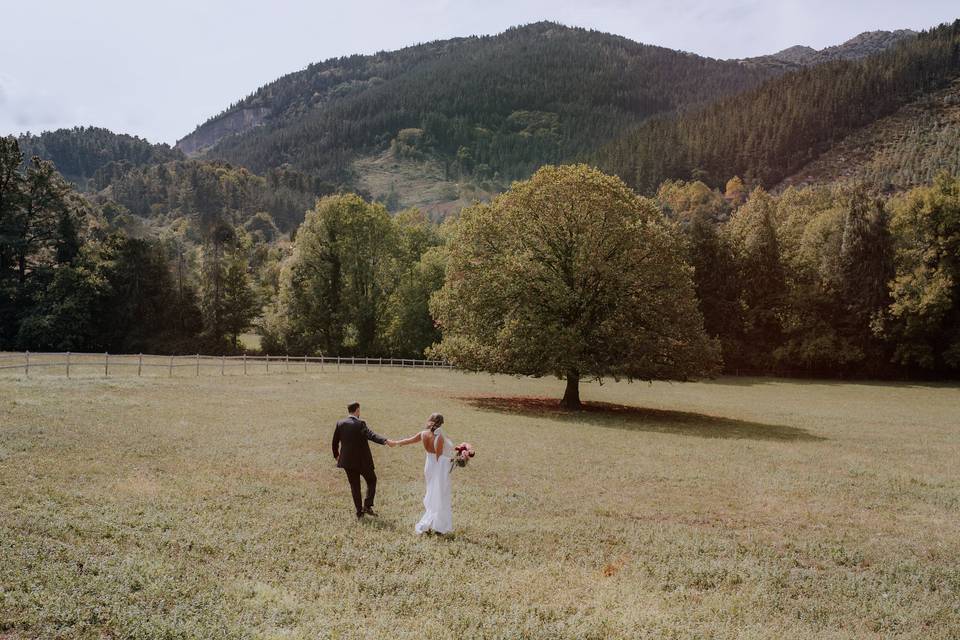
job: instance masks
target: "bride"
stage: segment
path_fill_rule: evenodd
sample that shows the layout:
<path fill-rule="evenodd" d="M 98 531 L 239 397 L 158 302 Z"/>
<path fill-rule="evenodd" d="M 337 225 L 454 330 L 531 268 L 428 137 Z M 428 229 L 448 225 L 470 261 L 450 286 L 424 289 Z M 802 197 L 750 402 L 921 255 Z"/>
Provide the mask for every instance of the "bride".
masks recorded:
<path fill-rule="evenodd" d="M 415 528 L 416 533 L 420 534 L 431 531 L 441 534 L 450 533 L 453 529 L 451 499 L 451 471 L 453 463 L 454 445 L 442 432 L 441 427 L 444 421 L 443 415 L 434 412 L 429 418 L 424 430 L 406 439 L 395 441 L 395 444 L 401 446 L 421 442 L 426 452 L 424 472 L 426 491 L 423 502 L 425 511 Z"/>

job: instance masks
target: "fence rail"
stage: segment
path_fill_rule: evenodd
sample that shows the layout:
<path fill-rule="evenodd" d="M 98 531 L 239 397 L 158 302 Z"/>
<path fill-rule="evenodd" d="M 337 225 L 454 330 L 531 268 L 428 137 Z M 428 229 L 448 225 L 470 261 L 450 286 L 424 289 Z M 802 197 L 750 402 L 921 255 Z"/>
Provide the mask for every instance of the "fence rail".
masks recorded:
<path fill-rule="evenodd" d="M 399 368 L 452 369 L 453 365 L 439 360 L 329 356 L 259 355 L 217 356 L 198 354 L 186 355 L 121 354 L 64 352 L 60 353 L 38 352 L 0 352 L 0 374 L 21 371 L 29 378 L 32 371 L 59 369 L 69 378 L 72 374 L 94 372 L 108 377 L 119 369 L 128 373 L 135 367 L 137 376 L 143 376 L 148 370 L 158 371 L 172 378 L 179 369 L 191 369 L 194 376 L 203 374 L 228 375 L 228 370 L 237 375 L 247 375 L 259 373 L 314 372 L 339 371 L 345 368 Z"/>

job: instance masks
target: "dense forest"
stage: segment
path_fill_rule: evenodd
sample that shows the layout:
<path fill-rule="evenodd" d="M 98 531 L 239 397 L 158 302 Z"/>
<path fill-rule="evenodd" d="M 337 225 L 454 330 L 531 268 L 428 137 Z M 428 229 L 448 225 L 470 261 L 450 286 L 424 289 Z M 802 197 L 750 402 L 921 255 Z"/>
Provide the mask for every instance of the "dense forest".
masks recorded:
<path fill-rule="evenodd" d="M 392 216 L 382 206 L 350 193 L 319 198 L 291 240 L 260 214 L 241 225 L 226 215 L 191 214 L 152 234 L 132 233 L 129 223 L 108 214 L 117 203 L 82 197 L 46 162 L 34 158 L 25 169 L 16 139 L 5 138 L 0 153 L 0 349 L 174 352 L 229 352 L 239 349 L 238 334 L 258 325 L 267 350 L 297 354 L 419 355 L 440 338 L 428 307 L 431 295 L 443 285 L 450 224 L 437 225 L 415 210 Z M 956 375 L 960 367 L 960 180 L 943 174 L 930 184 L 890 198 L 877 197 L 867 185 L 790 188 L 777 197 L 759 187 L 749 190 L 739 178 L 730 179 L 722 192 L 701 182 L 668 181 L 659 186 L 654 203 L 682 237 L 708 335 L 720 343 L 725 370 L 734 373 L 871 376 Z"/>
<path fill-rule="evenodd" d="M 666 214 L 676 220 L 685 236 L 706 330 L 720 340 L 726 371 L 736 373 L 773 373 L 793 375 L 848 376 L 955 375 L 960 369 L 960 262 L 960 179 L 943 174 L 932 183 L 890 198 L 879 198 L 868 184 L 789 188 L 777 197 L 758 187 L 749 193 L 739 178 L 730 179 L 723 193 L 700 182 L 665 182 L 655 196 Z"/>
<path fill-rule="evenodd" d="M 587 152 L 652 115 L 705 104 L 719 96 L 737 93 L 770 77 L 772 71 L 641 44 L 616 36 L 546 22 L 508 30 L 497 36 L 464 38 L 430 43 L 391 52 L 329 60 L 269 83 L 180 141 L 177 146 L 194 151 L 213 144 L 207 154 L 260 172 L 286 163 L 337 184 L 350 183 L 350 164 L 356 154 L 386 149 L 402 129 L 416 129 L 415 150 L 442 157 L 451 173 L 479 173 L 481 177 L 525 178 L 541 164 L 561 162 Z"/>
<path fill-rule="evenodd" d="M 780 183 L 777 190 L 790 185 L 821 184 L 841 180 L 868 182 L 883 192 L 896 192 L 929 183 L 942 171 L 960 175 L 960 76 L 944 89 L 930 93 L 925 93 L 893 114 L 855 131 Z"/>
<path fill-rule="evenodd" d="M 246 169 L 219 162 L 182 160 L 129 169 L 111 178 L 99 193 L 100 199 L 119 205 L 120 211 L 151 220 L 154 225 L 168 223 L 182 217 L 196 216 L 208 218 L 221 217 L 233 224 L 248 224 L 254 219 L 267 220 L 281 231 L 290 232 L 302 222 L 305 211 L 312 207 L 317 197 L 332 193 L 333 187 L 322 180 L 291 170 L 273 169 L 260 176 Z"/>
<path fill-rule="evenodd" d="M 425 306 L 430 293 L 417 273 L 434 282 L 437 276 L 435 257 L 421 265 L 421 255 L 439 243 L 438 228 L 414 211 L 391 217 L 381 205 L 367 203 L 357 195 L 316 198 L 320 185 L 296 172 L 273 171 L 266 178 L 223 164 L 180 161 L 133 171 L 102 193 L 82 195 L 56 171 L 52 163 L 35 157 L 25 164 L 16 138 L 0 138 L 0 349 L 178 353 L 238 351 L 240 334 L 259 322 L 270 347 L 305 352 L 417 355 L 436 338 Z M 306 209 L 342 211 L 334 205 L 345 198 L 350 205 L 325 228 L 340 248 L 323 247 L 321 259 L 335 255 L 354 266 L 325 291 L 338 291 L 342 301 L 331 309 L 340 325 L 360 326 L 361 332 L 341 328 L 332 342 L 299 327 L 296 313 L 279 312 L 315 290 L 291 285 L 311 234 L 312 213 L 297 232 L 294 245 L 288 240 L 296 223 L 281 231 L 269 211 L 271 204 L 296 210 L 300 219 Z M 371 255 L 382 261 L 373 271 L 365 270 Z M 308 278 L 317 268 L 312 263 L 302 266 Z M 319 320 L 304 318 L 308 326 Z"/>
<path fill-rule="evenodd" d="M 673 118 L 659 118 L 648 122 L 601 150 L 595 157 L 600 165 L 643 193 L 653 193 L 663 180 L 698 178 L 713 186 L 721 186 L 731 175 L 740 175 L 749 183 L 770 188 L 855 130 L 893 112 L 921 95 L 945 86 L 960 74 L 960 20 L 905 39 L 889 50 L 859 61 L 831 62 L 778 77 L 739 95 L 723 98 L 708 107 Z"/>
<path fill-rule="evenodd" d="M 152 144 L 142 138 L 113 132 L 104 128 L 92 127 L 77 127 L 46 132 L 37 135 L 25 134 L 19 137 L 19 144 L 24 158 L 29 159 L 35 156 L 53 163 L 61 175 L 81 188 L 102 188 L 110 177 L 128 168 L 140 167 L 184 158 L 183 153 L 164 144 Z"/>

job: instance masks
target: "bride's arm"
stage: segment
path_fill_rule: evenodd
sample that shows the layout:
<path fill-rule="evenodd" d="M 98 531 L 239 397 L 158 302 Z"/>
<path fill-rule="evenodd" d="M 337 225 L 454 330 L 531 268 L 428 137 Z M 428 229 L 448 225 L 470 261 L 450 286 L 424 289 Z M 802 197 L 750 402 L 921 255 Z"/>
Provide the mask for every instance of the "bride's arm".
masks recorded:
<path fill-rule="evenodd" d="M 419 432 L 414 435 L 408 438 L 403 439 L 395 441 L 395 445 L 400 446 L 416 443 L 421 441 L 422 432 Z"/>

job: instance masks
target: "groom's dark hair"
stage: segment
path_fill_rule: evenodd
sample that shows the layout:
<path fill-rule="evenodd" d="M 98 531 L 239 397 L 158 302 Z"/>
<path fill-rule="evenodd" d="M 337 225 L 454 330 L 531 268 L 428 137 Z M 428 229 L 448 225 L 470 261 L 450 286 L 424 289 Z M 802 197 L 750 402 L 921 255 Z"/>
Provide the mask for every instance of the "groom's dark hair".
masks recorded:
<path fill-rule="evenodd" d="M 360 407 L 360 403 L 358 402 L 352 402 L 347 406 L 349 414 L 353 414 Z"/>

